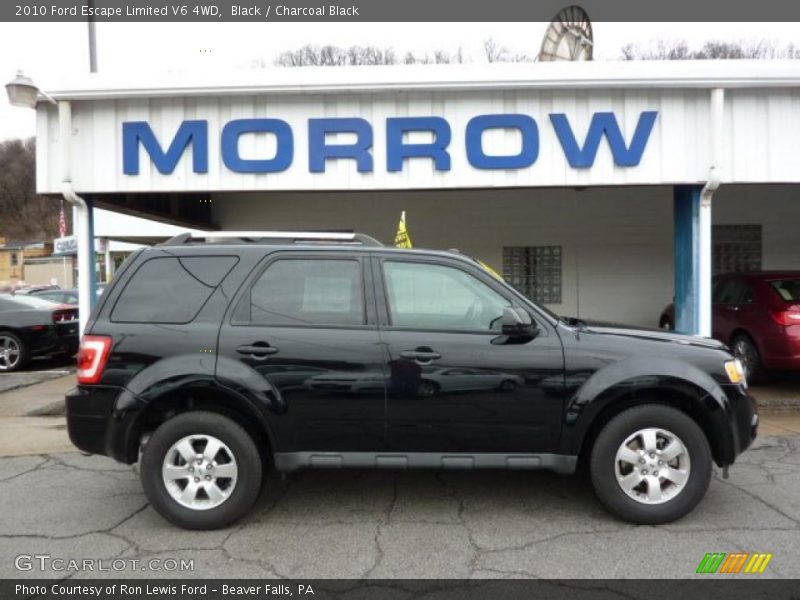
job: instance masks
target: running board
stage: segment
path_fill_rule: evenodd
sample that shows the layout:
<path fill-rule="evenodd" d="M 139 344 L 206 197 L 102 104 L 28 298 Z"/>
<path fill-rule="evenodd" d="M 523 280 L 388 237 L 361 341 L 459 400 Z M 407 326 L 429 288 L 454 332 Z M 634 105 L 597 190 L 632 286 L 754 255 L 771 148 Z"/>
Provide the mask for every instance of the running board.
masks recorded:
<path fill-rule="evenodd" d="M 365 468 L 410 469 L 422 468 L 437 469 L 498 469 L 521 470 L 545 469 L 564 474 L 574 473 L 577 462 L 577 456 L 554 454 L 514 454 L 492 453 L 467 454 L 459 453 L 439 453 L 417 452 L 413 453 L 333 452 L 321 452 L 305 451 L 301 452 L 275 453 L 275 464 L 278 471 L 288 472 L 303 468 Z"/>

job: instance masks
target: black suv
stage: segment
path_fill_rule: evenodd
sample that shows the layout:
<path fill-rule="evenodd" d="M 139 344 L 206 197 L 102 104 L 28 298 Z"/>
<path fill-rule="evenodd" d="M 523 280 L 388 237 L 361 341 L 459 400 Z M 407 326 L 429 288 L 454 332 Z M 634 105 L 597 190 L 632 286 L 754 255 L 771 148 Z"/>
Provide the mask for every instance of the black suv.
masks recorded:
<path fill-rule="evenodd" d="M 758 418 L 739 363 L 716 341 L 661 332 L 590 326 L 579 320 L 560 318 L 529 300 L 468 257 L 454 252 L 391 249 L 362 234 L 271 233 L 211 234 L 205 240 L 186 234 L 131 256 L 101 298 L 87 325 L 78 360 L 78 386 L 66 395 L 70 438 L 79 449 L 140 465 L 142 485 L 154 508 L 170 521 L 187 528 L 204 529 L 224 526 L 243 516 L 257 499 L 267 463 L 284 472 L 306 467 L 549 469 L 571 474 L 582 459 L 588 467 L 598 498 L 616 515 L 631 522 L 655 524 L 675 520 L 691 511 L 707 490 L 713 461 L 726 470 L 755 437 Z"/>

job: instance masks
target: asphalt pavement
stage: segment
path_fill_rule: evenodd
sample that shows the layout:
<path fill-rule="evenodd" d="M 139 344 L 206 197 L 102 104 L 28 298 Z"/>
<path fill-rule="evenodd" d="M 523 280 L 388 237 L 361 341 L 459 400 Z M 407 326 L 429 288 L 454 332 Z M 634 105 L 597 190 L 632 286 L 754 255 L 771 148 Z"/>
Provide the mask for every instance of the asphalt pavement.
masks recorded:
<path fill-rule="evenodd" d="M 731 478 L 725 481 L 715 472 L 708 495 L 694 512 L 677 523 L 657 527 L 628 525 L 608 515 L 597 502 L 584 476 L 565 477 L 543 472 L 440 472 L 310 471 L 295 473 L 284 480 L 271 473 L 255 510 L 245 520 L 228 529 L 211 532 L 186 532 L 167 523 L 149 507 L 133 469 L 106 458 L 67 454 L 2 458 L 0 469 L 0 577 L 74 576 L 177 577 L 409 578 L 480 577 L 635 578 L 692 577 L 706 552 L 772 552 L 773 557 L 762 577 L 796 577 L 800 547 L 800 434 L 761 438 L 731 470 Z M 66 559 L 105 559 L 137 559 L 119 571 L 17 571 L 16 556 L 40 554 Z M 143 571 L 141 565 L 153 559 L 193 560 L 193 571 Z"/>
<path fill-rule="evenodd" d="M 75 378 L 61 374 L 53 380 L 47 374 L 38 384 L 0 394 L 0 578 L 28 577 L 349 578 L 456 578 L 477 577 L 636 578 L 692 577 L 706 552 L 766 552 L 774 555 L 762 577 L 795 577 L 800 559 L 800 412 L 785 409 L 762 415 L 762 435 L 732 468 L 728 481 L 716 470 L 708 494 L 695 511 L 677 523 L 655 527 L 629 525 L 610 516 L 597 501 L 585 476 L 564 477 L 545 472 L 335 471 L 302 471 L 284 478 L 271 472 L 256 507 L 248 517 L 229 529 L 211 532 L 188 532 L 170 525 L 149 507 L 134 469 L 103 457 L 81 456 L 70 446 L 58 402 Z M 798 403 L 798 389 L 792 383 L 772 394 L 774 407 Z M 94 561 L 92 570 L 61 570 L 70 559 Z M 179 560 L 192 561 L 191 569 L 176 571 L 163 567 Z M 44 569 L 31 557 L 49 555 Z M 20 571 L 15 566 L 33 565 L 30 570 Z"/>
<path fill-rule="evenodd" d="M 24 370 L 10 373 L 0 373 L 0 393 L 39 384 L 46 381 L 59 378 L 75 372 L 75 359 L 71 357 L 59 357 L 33 360 Z"/>

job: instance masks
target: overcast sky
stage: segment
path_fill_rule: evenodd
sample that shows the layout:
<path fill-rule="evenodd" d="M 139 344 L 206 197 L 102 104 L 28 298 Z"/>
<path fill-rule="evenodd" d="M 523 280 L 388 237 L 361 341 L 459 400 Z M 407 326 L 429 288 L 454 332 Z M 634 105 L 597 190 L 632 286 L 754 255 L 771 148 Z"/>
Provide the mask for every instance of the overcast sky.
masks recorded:
<path fill-rule="evenodd" d="M 260 59 L 270 63 L 280 52 L 310 43 L 346 46 L 356 44 L 392 47 L 401 55 L 408 51 L 421 54 L 439 49 L 454 51 L 461 47 L 466 55 L 476 62 L 483 60 L 482 43 L 488 37 L 514 51 L 536 55 L 547 23 L 368 23 L 346 24 L 314 23 L 189 23 L 185 24 L 99 23 L 97 27 L 98 64 L 101 72 L 135 72 L 212 68 L 252 68 L 252 63 Z M 48 80 L 88 71 L 87 28 L 85 23 L 26 23 L 20 24 L 0 23 L 0 84 L 11 80 L 19 68 L 46 91 Z M 629 43 L 647 43 L 653 40 L 686 40 L 693 48 L 710 39 L 753 42 L 766 39 L 781 44 L 793 43 L 800 46 L 800 28 L 797 23 L 594 23 L 595 59 L 616 60 L 623 46 Z M 34 111 L 11 107 L 3 93 L 0 99 L 0 140 L 34 135 Z"/>

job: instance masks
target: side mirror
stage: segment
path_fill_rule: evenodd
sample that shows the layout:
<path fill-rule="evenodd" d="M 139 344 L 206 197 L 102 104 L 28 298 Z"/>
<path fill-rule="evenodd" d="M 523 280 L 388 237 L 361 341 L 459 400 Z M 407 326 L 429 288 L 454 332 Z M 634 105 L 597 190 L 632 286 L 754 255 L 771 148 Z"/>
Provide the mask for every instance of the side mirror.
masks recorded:
<path fill-rule="evenodd" d="M 538 328 L 527 311 L 510 307 L 505 307 L 501 318 L 502 334 L 512 339 L 516 339 L 528 341 L 534 338 L 539 332 Z"/>

